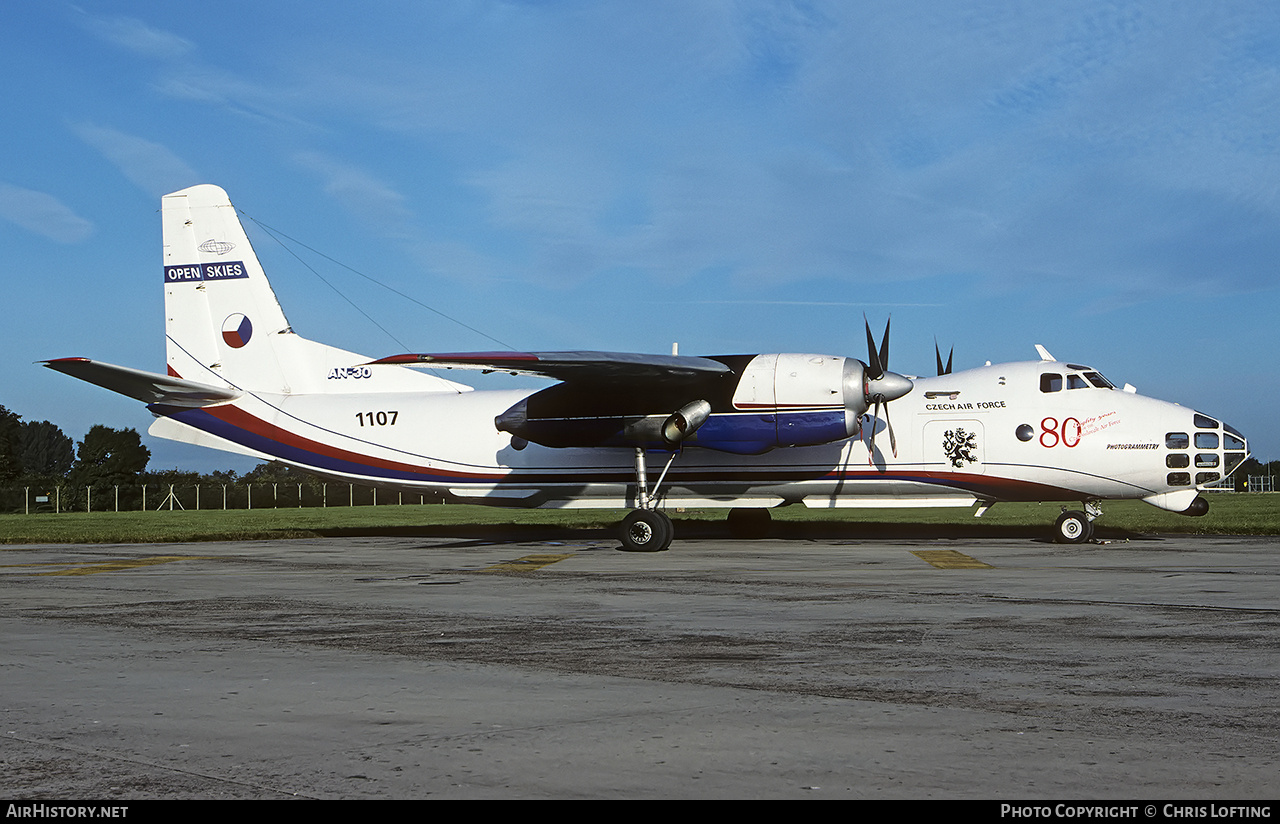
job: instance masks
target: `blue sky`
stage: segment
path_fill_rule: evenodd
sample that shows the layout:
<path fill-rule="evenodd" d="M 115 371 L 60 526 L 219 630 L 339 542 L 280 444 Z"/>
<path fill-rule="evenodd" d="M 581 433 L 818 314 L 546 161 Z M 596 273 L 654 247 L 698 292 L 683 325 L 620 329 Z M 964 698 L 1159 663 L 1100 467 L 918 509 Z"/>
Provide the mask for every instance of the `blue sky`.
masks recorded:
<path fill-rule="evenodd" d="M 36 360 L 75 355 L 164 371 L 159 196 L 201 182 L 221 184 L 243 212 L 465 324 L 460 326 L 315 256 L 306 257 L 332 288 L 251 223 L 249 233 L 297 332 L 372 356 L 412 351 L 596 349 L 693 354 L 798 350 L 865 357 L 864 311 L 877 331 L 893 315 L 892 368 L 931 374 L 935 336 L 959 367 L 1035 358 L 1034 343 L 1153 395 L 1221 417 L 1246 433 L 1259 459 L 1279 459 L 1275 319 L 1280 306 L 1280 6 L 1270 2 L 855 3 L 851 2 L 320 2 L 300 3 L 46 2 L 1 5 L 0 270 L 6 300 L 0 403 L 30 420 L 51 419 L 76 440 L 94 423 L 145 430 L 151 418 L 139 404 L 32 365 Z M 148 438 L 153 468 L 248 469 L 255 462 Z"/>

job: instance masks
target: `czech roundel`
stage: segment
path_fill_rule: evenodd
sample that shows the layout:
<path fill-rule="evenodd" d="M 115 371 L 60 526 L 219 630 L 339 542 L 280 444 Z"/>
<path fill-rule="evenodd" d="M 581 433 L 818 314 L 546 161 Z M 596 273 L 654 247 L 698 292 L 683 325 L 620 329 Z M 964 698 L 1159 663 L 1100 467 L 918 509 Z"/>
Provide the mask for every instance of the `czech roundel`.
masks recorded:
<path fill-rule="evenodd" d="M 227 345 L 233 348 L 241 348 L 249 342 L 252 334 L 252 326 L 249 319 L 245 315 L 237 313 L 227 317 L 222 326 L 222 336 Z"/>

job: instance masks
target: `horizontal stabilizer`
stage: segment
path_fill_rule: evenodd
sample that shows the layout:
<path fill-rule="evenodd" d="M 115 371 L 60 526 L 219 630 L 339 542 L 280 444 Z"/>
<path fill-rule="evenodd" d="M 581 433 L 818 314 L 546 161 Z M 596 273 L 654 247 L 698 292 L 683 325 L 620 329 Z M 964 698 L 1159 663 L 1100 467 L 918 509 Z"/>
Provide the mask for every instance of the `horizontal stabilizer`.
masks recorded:
<path fill-rule="evenodd" d="M 161 404 L 183 407 L 201 407 L 224 403 L 234 400 L 244 394 L 238 390 L 226 387 L 219 387 L 83 358 L 62 358 L 42 362 L 44 366 L 148 404 Z"/>
<path fill-rule="evenodd" d="M 372 363 L 433 368 L 452 368 L 507 372 L 545 377 L 568 382 L 586 381 L 599 382 L 689 379 L 713 377 L 730 374 L 732 370 L 720 361 L 700 357 L 585 351 L 562 352 L 489 352 L 397 355 L 377 360 Z"/>

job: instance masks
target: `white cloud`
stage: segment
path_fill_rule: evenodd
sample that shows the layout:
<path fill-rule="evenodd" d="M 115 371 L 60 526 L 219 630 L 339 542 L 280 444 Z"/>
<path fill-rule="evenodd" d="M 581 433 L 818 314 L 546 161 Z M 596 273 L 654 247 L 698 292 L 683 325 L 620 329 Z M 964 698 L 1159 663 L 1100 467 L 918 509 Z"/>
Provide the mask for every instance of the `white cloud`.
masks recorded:
<path fill-rule="evenodd" d="M 167 60 L 181 58 L 194 50 L 194 44 L 179 36 L 153 27 L 138 19 L 115 15 L 95 15 L 77 7 L 81 15 L 80 23 L 87 30 L 106 41 L 142 56 Z"/>
<path fill-rule="evenodd" d="M 295 157 L 299 164 L 321 175 L 325 191 L 336 199 L 355 216 L 380 229 L 385 236 L 405 238 L 412 234 L 413 215 L 406 205 L 406 198 L 390 186 L 378 180 L 366 172 L 318 152 L 301 152 Z"/>
<path fill-rule="evenodd" d="M 60 243 L 71 244 L 83 241 L 94 232 L 94 224 L 79 216 L 71 209 L 51 195 L 0 182 L 0 217 L 26 229 Z"/>
<path fill-rule="evenodd" d="M 165 194 L 202 182 L 198 174 L 166 147 L 154 142 L 109 128 L 86 123 L 72 125 L 76 134 L 86 143 L 101 153 L 131 181 L 149 195 L 157 199 Z"/>

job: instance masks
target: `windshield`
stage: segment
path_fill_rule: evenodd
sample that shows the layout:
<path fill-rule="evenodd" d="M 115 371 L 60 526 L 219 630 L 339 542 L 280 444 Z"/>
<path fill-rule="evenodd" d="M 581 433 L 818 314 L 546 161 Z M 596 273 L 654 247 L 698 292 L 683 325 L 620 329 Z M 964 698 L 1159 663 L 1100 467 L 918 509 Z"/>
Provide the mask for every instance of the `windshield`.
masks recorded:
<path fill-rule="evenodd" d="M 1098 372 L 1094 371 L 1089 371 L 1085 373 L 1085 378 L 1094 386 L 1098 388 L 1113 389 L 1115 388 L 1113 384 Z"/>

